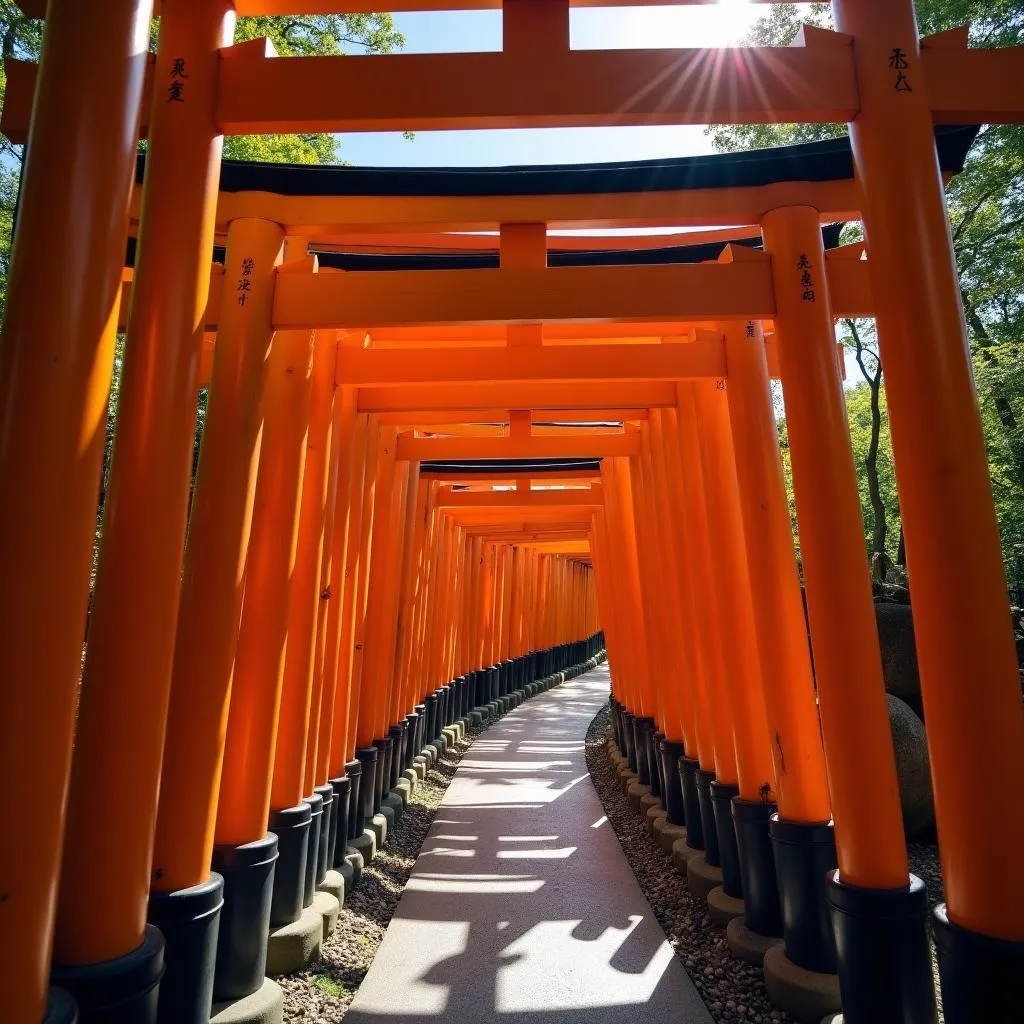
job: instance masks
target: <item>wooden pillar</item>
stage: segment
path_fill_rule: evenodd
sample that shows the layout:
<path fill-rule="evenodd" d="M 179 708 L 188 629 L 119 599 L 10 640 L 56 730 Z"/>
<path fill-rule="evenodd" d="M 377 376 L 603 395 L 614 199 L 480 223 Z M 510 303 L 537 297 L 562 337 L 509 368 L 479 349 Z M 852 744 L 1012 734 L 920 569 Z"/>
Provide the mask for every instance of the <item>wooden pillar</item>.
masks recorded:
<path fill-rule="evenodd" d="M 109 0 L 99 18 L 96 4 L 53 4 L 46 19 L 31 134 L 26 151 L 0 355 L 0 406 L 5 426 L 0 435 L 0 472 L 5 488 L 0 535 L 4 565 L 19 584 L 0 617 L 0 662 L 6 697 L 0 723 L 0 800 L 18 816 L 0 855 L 0 885 L 8 895 L 0 919 L 0 945 L 5 951 L 0 973 L 7 1015 L 13 1024 L 37 1024 L 44 1012 L 85 621 L 117 314 L 152 6 L 151 0 Z M 47 288 L 54 266 L 61 269 L 63 285 Z"/>
<path fill-rule="evenodd" d="M 206 310 L 222 140 L 215 118 L 219 48 L 231 41 L 235 20 L 231 1 L 171 0 L 162 15 L 155 80 L 181 89 L 181 102 L 169 102 L 161 87 L 154 90 L 137 266 L 133 285 L 112 463 L 79 705 L 53 957 L 58 965 L 94 964 L 125 956 L 141 946 L 144 938 L 163 745 L 175 641 L 195 425 L 197 373 Z"/>

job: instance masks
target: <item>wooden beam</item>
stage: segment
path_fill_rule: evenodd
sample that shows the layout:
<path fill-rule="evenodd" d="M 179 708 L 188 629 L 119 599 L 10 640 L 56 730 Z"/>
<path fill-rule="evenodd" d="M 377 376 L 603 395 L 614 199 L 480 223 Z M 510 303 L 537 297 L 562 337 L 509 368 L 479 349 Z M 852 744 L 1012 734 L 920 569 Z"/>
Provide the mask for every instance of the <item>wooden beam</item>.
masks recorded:
<path fill-rule="evenodd" d="M 399 436 L 396 449 L 398 459 L 402 461 L 425 461 L 515 459 L 591 458 L 634 455 L 640 451 L 636 433 L 632 434 L 551 436 L 520 438 L 464 437 L 417 437 L 405 434 Z"/>
<path fill-rule="evenodd" d="M 482 409 L 505 408 L 529 408 L 537 412 L 548 410 L 570 411 L 577 402 L 582 409 L 594 402 L 607 409 L 630 410 L 671 407 L 676 404 L 675 382 L 669 381 L 646 381 L 588 382 L 586 388 L 568 388 L 562 383 L 515 383 L 486 381 L 441 386 L 435 383 L 358 388 L 358 411 L 362 413 L 404 413 L 421 409 L 443 409 L 449 412 L 471 412 Z"/>
<path fill-rule="evenodd" d="M 434 507 L 447 508 L 480 508 L 513 509 L 543 507 L 553 507 L 577 509 L 603 507 L 603 494 L 600 487 L 588 488 L 517 491 L 451 491 L 437 496 Z"/>
<path fill-rule="evenodd" d="M 410 351 L 339 348 L 336 381 L 340 385 L 366 387 L 403 384 L 444 385 L 456 383 L 536 382 L 547 383 L 662 381 L 726 376 L 727 372 L 723 340 L 719 337 L 684 344 L 632 346 L 591 346 L 489 349 L 417 350 Z M 509 408 L 538 409 L 535 400 Z M 563 390 L 558 406 L 569 405 Z M 596 400 L 588 388 L 583 397 L 590 401 Z M 440 403 L 436 399 L 430 404 L 435 407 Z"/>
<path fill-rule="evenodd" d="M 773 317 L 775 309 L 769 257 L 763 255 L 754 260 L 725 264 L 518 269 L 447 270 L 278 275 L 272 320 L 278 329 L 340 328 L 457 323 L 499 323 L 573 321 L 757 319 Z"/>

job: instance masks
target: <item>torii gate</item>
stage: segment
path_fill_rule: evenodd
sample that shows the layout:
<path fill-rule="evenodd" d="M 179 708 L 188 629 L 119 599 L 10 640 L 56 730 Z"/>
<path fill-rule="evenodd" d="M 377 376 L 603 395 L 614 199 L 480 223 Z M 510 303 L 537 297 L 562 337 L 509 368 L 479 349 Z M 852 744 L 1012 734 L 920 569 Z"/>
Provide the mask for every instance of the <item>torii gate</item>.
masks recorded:
<path fill-rule="evenodd" d="M 1019 837 L 1024 728 L 983 449 L 932 136 L 932 123 L 1019 122 L 1023 108 L 1016 50 L 971 51 L 962 32 L 919 42 L 910 2 L 834 0 L 839 33 L 805 31 L 799 47 L 777 50 L 571 52 L 565 0 L 505 5 L 505 51 L 493 54 L 275 60 L 261 43 L 230 47 L 231 3 L 167 0 L 151 83 L 169 82 L 178 61 L 187 69 L 187 102 L 170 102 L 151 84 L 151 116 L 141 118 L 151 157 L 132 322 L 134 368 L 125 384 L 125 421 L 155 423 L 154 435 L 188 420 L 194 389 L 191 348 L 204 324 L 221 133 L 635 123 L 850 121 L 856 175 L 865 194 L 871 292 L 885 364 L 928 715 L 950 920 L 939 921 L 948 1020 L 970 1019 L 982 997 L 997 1006 L 1021 956 L 1020 907 L 1005 889 Z M 11 492 L 0 537 L 21 591 L 2 621 L 5 680 L 35 679 L 0 726 L 10 806 L 33 807 L 32 790 L 66 793 L 95 496 L 136 136 L 146 90 L 148 0 L 115 0 L 100 18 L 76 5 L 51 5 L 33 116 L 0 370 L 5 421 L 0 466 Z M 803 545 L 813 632 L 824 727 L 840 747 L 861 728 L 879 735 L 880 693 L 866 687 L 844 700 L 827 680 L 872 675 L 861 567 L 833 562 L 857 550 L 848 500 L 834 517 L 811 480 L 826 480 L 849 497 L 848 457 L 836 432 L 808 429 L 836 419 L 839 404 L 828 305 L 802 296 L 826 292 L 818 210 L 785 197 L 743 223 L 762 223 L 770 259 L 689 268 L 689 273 L 571 275 L 577 280 L 697 286 L 721 305 L 639 292 L 670 316 L 775 319 L 792 434 L 805 440 L 797 499 L 821 527 Z M 153 715 L 170 680 L 183 516 L 162 487 L 145 493 L 122 481 L 118 511 L 108 522 L 90 649 L 89 693 L 141 663 L 153 668 L 154 691 L 117 708 L 129 723 L 162 733 L 162 714 Z M 53 800 L 11 845 L 20 884 L 1 926 L 39 941 L 12 942 L 18 1018 L 39 1019 L 46 980 L 62 825 L 61 800 Z M 558 301 L 547 291 L 551 271 L 525 267 L 458 300 L 411 293 L 405 323 L 468 317 L 504 321 L 521 298 L 530 317 L 611 315 L 604 290 L 588 298 L 578 283 Z M 363 300 L 362 317 L 382 304 L 294 264 L 262 327 L 283 326 L 271 365 L 283 372 L 310 342 L 295 337 L 313 318 L 344 327 L 340 298 Z M 127 852 L 139 897 L 79 947 L 72 927 L 57 952 L 66 963 L 119 958 L 131 952 L 143 926 L 152 820 L 132 832 Z M 840 870 L 852 887 L 891 895 L 906 883 L 906 864 L 888 843 L 878 856 L 861 848 L 872 832 L 853 824 L 840 848 Z M 125 771 L 106 750 L 114 716 L 92 695 L 77 725 L 76 779 Z M 170 490 L 185 493 L 179 430 L 169 430 L 166 449 L 119 437 L 118 463 L 141 472 L 154 453 Z M 61 914 L 76 922 L 94 911 L 86 878 L 96 860 L 83 848 L 79 863 L 66 861 Z M 824 625 L 820 581 L 827 577 L 849 589 L 856 616 L 842 644 Z M 725 324 L 730 418 L 737 375 L 766 382 L 766 370 Z M 114 646 L 98 626 L 126 608 L 126 589 L 158 632 L 125 630 Z M 86 781 L 73 783 L 70 832 L 104 842 L 103 829 L 91 828 Z M 238 2 L 238 14 L 279 13 L 295 5 L 323 13 L 355 10 L 360 3 Z M 134 776 L 141 815 L 154 812 L 159 750 Z M 271 390 L 275 421 L 294 427 L 303 406 L 301 388 Z M 553 222 L 543 196 L 513 204 L 497 223 Z M 833 778 L 833 809 L 840 833 L 866 810 Z M 132 571 L 139 522 L 152 527 L 145 561 L 157 585 L 139 587 Z M 30 73 L 11 73 L 7 102 L 27 126 Z M 700 340 L 645 359 L 674 361 L 665 378 L 676 381 Z M 985 800 L 962 778 L 964 764 L 985 753 Z M 593 197 L 584 197 L 566 221 L 610 223 Z M 250 221 L 250 240 L 275 255 L 283 234 Z M 128 382 L 159 362 L 158 349 L 171 355 L 149 392 Z M 732 423 L 737 473 L 750 443 L 738 409 Z M 748 555 L 749 565 L 781 571 L 783 548 L 773 554 Z M 61 265 L 68 286 L 54 293 L 42 268 Z M 878 795 L 874 814 L 892 825 L 893 803 Z M 447 225 L 474 223 L 466 202 Z M 796 354 L 787 333 L 819 344 Z M 886 990 L 847 979 L 848 1003 L 859 989 Z M 610 374 L 624 357 L 597 354 Z M 390 201 L 378 205 L 376 227 L 389 220 Z M 627 501 L 612 514 L 624 528 Z"/>

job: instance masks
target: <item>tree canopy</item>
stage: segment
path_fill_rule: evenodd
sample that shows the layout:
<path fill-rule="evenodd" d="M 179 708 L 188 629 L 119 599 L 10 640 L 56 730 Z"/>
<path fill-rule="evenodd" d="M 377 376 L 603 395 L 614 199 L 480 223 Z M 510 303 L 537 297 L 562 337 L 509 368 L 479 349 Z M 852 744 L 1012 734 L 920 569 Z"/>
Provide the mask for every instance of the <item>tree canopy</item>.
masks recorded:
<path fill-rule="evenodd" d="M 947 203 L 989 457 L 989 465 L 1008 573 L 1014 580 L 1024 577 L 1024 233 L 1024 127 L 991 125 L 982 127 L 963 170 L 947 188 Z M 885 557 L 896 561 L 901 537 L 884 394 L 884 380 L 873 344 L 873 323 L 845 321 L 838 325 L 838 335 L 854 353 L 860 342 L 860 359 L 848 359 L 861 382 L 846 392 L 854 450 L 860 473 L 866 541 L 874 555 L 879 535 L 883 538 Z M 915 0 L 921 34 L 927 35 L 969 24 L 971 45 L 978 48 L 1024 44 L 1024 1 L 1009 0 Z M 710 126 L 707 130 L 717 150 L 732 151 L 813 141 L 847 134 L 846 125 L 785 125 Z M 803 22 L 832 28 L 830 5 L 818 3 L 802 11 L 793 4 L 774 5 L 754 25 L 746 42 L 758 45 L 789 45 Z M 876 412 L 872 415 L 872 390 Z"/>

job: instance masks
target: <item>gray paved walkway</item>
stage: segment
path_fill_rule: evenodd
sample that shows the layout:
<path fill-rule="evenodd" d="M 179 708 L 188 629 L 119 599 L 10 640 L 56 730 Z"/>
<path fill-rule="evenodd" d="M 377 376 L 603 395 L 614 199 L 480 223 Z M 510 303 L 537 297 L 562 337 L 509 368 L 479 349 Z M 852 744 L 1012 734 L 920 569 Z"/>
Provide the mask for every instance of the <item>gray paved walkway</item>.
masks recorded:
<path fill-rule="evenodd" d="M 624 857 L 588 776 L 584 748 L 586 729 L 608 694 L 608 672 L 605 666 L 533 698 L 479 737 L 464 757 L 428 835 L 380 949 L 346 1017 L 346 1024 L 422 1024 L 441 1021 L 451 1024 L 633 1024 L 639 1021 L 678 1024 L 712 1024 L 712 1019 L 665 938 Z"/>

